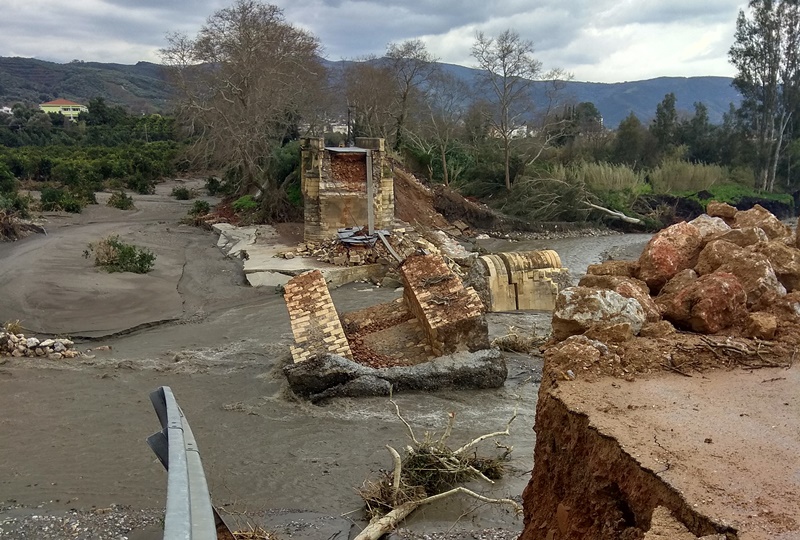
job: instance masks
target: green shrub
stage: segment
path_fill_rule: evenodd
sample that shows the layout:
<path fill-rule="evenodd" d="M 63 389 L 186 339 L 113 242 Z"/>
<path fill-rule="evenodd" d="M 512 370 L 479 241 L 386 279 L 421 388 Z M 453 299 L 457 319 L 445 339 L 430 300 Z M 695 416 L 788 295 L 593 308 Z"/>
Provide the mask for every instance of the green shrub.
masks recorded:
<path fill-rule="evenodd" d="M 80 213 L 85 205 L 84 201 L 67 190 L 59 188 L 47 187 L 42 189 L 40 201 L 42 211 L 64 211 L 72 213 Z"/>
<path fill-rule="evenodd" d="M 5 194 L 12 193 L 16 190 L 16 179 L 14 175 L 5 164 L 6 163 L 0 161 L 0 194 L 7 193 Z"/>
<path fill-rule="evenodd" d="M 258 208 L 259 204 L 253 197 L 252 195 L 246 195 L 233 202 L 232 207 L 235 212 L 239 213 L 252 211 Z"/>
<path fill-rule="evenodd" d="M 134 203 L 133 198 L 122 191 L 117 191 L 112 194 L 108 201 L 107 205 L 121 210 L 128 210 L 134 208 Z"/>
<path fill-rule="evenodd" d="M 127 179 L 125 183 L 126 187 L 141 195 L 153 194 L 155 191 L 155 181 L 146 177 L 142 173 L 137 173 Z"/>
<path fill-rule="evenodd" d="M 7 214 L 14 214 L 20 217 L 25 218 L 29 217 L 29 208 L 31 199 L 27 196 L 23 196 L 16 192 L 9 193 L 0 193 L 0 212 L 3 212 Z"/>
<path fill-rule="evenodd" d="M 131 272 L 141 274 L 145 274 L 153 269 L 156 257 L 153 253 L 146 249 L 122 242 L 117 235 L 112 235 L 96 243 L 90 244 L 84 252 L 84 257 L 89 258 L 90 254 L 94 252 L 95 264 L 110 272 Z"/>
<path fill-rule="evenodd" d="M 213 196 L 220 192 L 222 187 L 222 183 L 221 183 L 220 179 L 214 176 L 209 176 L 205 183 L 205 187 L 207 191 L 208 195 Z"/>
<path fill-rule="evenodd" d="M 199 216 L 209 214 L 211 210 L 210 204 L 206 201 L 202 200 L 195 200 L 191 208 L 188 213 L 191 216 Z"/>
<path fill-rule="evenodd" d="M 170 194 L 178 200 L 188 200 L 192 199 L 196 197 L 196 193 L 194 191 L 182 186 L 178 187 L 175 187 Z"/>

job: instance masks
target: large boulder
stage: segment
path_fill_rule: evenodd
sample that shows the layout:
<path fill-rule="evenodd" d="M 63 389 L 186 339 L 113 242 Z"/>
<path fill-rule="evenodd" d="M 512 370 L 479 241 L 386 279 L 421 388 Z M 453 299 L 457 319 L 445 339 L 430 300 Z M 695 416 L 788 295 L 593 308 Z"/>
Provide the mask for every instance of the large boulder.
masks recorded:
<path fill-rule="evenodd" d="M 706 211 L 709 216 L 722 218 L 727 221 L 729 220 L 733 220 L 738 211 L 735 207 L 723 202 L 711 201 L 707 204 Z"/>
<path fill-rule="evenodd" d="M 732 274 L 736 276 L 747 294 L 747 305 L 749 309 L 759 309 L 765 307 L 786 294 L 786 289 L 779 281 L 768 259 L 763 254 L 744 251 L 739 254 L 735 260 L 731 260 L 719 267 L 717 271 Z"/>
<path fill-rule="evenodd" d="M 767 234 L 761 228 L 755 227 L 746 227 L 739 229 L 732 229 L 726 232 L 720 233 L 708 238 L 708 242 L 716 240 L 723 240 L 737 245 L 741 247 L 745 247 L 759 243 L 769 241 Z"/>
<path fill-rule="evenodd" d="M 676 293 L 657 298 L 656 301 L 661 309 L 663 317 L 679 327 L 702 333 L 715 333 L 731 326 L 739 320 L 746 312 L 747 295 L 737 277 L 730 273 L 716 272 L 701 277 Z"/>
<path fill-rule="evenodd" d="M 637 276 L 639 269 L 638 261 L 616 260 L 608 260 L 601 263 L 588 266 L 586 273 L 589 275 L 594 275 L 603 276 L 608 275 L 612 276 L 635 277 Z"/>
<path fill-rule="evenodd" d="M 715 271 L 721 266 L 731 260 L 734 260 L 744 249 L 733 243 L 723 240 L 716 240 L 708 243 L 701 252 L 694 268 L 698 275 L 704 275 L 709 274 Z"/>
<path fill-rule="evenodd" d="M 639 259 L 639 279 L 645 281 L 652 291 L 657 292 L 674 276 L 679 272 L 687 268 L 693 268 L 703 245 L 703 238 L 700 232 L 696 227 L 685 222 L 681 222 L 664 229 L 653 236 L 644 249 Z"/>
<path fill-rule="evenodd" d="M 614 275 L 586 275 L 580 281 L 578 285 L 584 287 L 607 289 L 612 290 L 627 298 L 632 298 L 636 299 L 644 310 L 647 322 L 655 322 L 661 319 L 661 315 L 657 306 L 651 297 L 647 285 L 643 281 L 633 278 Z"/>
<path fill-rule="evenodd" d="M 712 217 L 707 214 L 704 214 L 690 221 L 689 224 L 695 226 L 700 231 L 701 235 L 704 240 L 716 234 L 723 233 L 731 229 L 729 225 L 720 217 Z"/>
<path fill-rule="evenodd" d="M 645 321 L 645 312 L 637 300 L 625 297 L 615 291 L 583 287 L 571 287 L 559 292 L 552 320 L 553 336 L 560 341 L 570 336 L 580 334 L 595 326 L 612 326 L 620 324 L 629 324 L 633 335 L 638 333 Z"/>
<path fill-rule="evenodd" d="M 756 204 L 749 210 L 737 212 L 734 218 L 734 225 L 736 228 L 753 227 L 758 227 L 762 229 L 770 239 L 775 239 L 791 235 L 791 228 L 783 223 L 770 212 L 760 205 Z"/>
<path fill-rule="evenodd" d="M 777 330 L 778 320 L 776 316 L 772 314 L 764 312 L 754 312 L 747 315 L 742 333 L 746 337 L 768 340 L 774 339 Z"/>
<path fill-rule="evenodd" d="M 667 284 L 660 290 L 658 297 L 664 297 L 679 292 L 690 284 L 698 279 L 697 273 L 692 269 L 685 269 L 680 272 L 667 282 Z"/>
<path fill-rule="evenodd" d="M 775 240 L 768 242 L 755 245 L 753 249 L 757 252 L 763 254 L 769 261 L 780 283 L 789 291 L 800 290 L 800 250 L 788 246 L 780 240 Z"/>

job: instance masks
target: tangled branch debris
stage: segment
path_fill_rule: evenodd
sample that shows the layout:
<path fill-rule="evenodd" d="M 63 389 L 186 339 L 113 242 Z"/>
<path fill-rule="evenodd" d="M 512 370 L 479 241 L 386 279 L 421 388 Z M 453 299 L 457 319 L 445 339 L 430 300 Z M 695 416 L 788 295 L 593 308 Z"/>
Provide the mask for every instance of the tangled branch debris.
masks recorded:
<path fill-rule="evenodd" d="M 455 420 L 455 413 L 448 413 L 448 425 L 441 437 L 426 433 L 422 440 L 417 438 L 410 424 L 401 414 L 397 403 L 390 400 L 400 421 L 405 425 L 413 445 L 406 446 L 404 458 L 391 445 L 386 447 L 393 459 L 393 470 L 384 472 L 378 480 L 366 480 L 359 490 L 371 520 L 370 524 L 357 536 L 355 540 L 376 540 L 395 527 L 418 507 L 435 502 L 455 494 L 464 494 L 486 503 L 510 505 L 518 515 L 522 510 L 518 503 L 510 499 L 497 499 L 484 496 L 459 485 L 473 479 L 480 479 L 491 484 L 504 475 L 506 462 L 513 448 L 496 443 L 496 448 L 503 451 L 495 457 L 480 457 L 475 450 L 476 445 L 486 440 L 509 435 L 511 424 L 516 417 L 516 411 L 503 430 L 479 436 L 453 451 L 448 445 Z"/>

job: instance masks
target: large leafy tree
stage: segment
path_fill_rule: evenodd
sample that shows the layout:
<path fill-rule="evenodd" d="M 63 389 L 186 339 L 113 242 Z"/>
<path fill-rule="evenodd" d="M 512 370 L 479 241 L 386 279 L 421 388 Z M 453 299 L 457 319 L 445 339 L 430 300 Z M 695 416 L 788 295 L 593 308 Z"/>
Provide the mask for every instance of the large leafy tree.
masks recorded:
<path fill-rule="evenodd" d="M 324 83 L 325 75 L 318 59 L 320 47 L 315 36 L 288 23 L 279 7 L 254 0 L 237 0 L 231 7 L 219 10 L 209 17 L 195 37 L 178 34 L 168 36 L 168 46 L 160 52 L 176 89 L 178 115 L 194 142 L 192 157 L 206 166 L 226 168 L 236 173 L 240 192 L 257 185 L 266 194 L 279 192 L 283 179 L 270 177 L 270 160 L 280 145 L 297 132 L 297 126 L 313 108 L 315 100 Z"/>
<path fill-rule="evenodd" d="M 730 61 L 738 71 L 733 84 L 742 93 L 743 101 L 739 112 L 756 143 L 756 154 L 755 167 L 759 188 L 770 190 L 774 188 L 778 163 L 786 145 L 788 128 L 798 115 L 798 93 L 800 87 L 800 4 L 797 0 L 749 0 L 748 11 L 741 10 L 738 15 L 734 43 L 729 52 Z"/>

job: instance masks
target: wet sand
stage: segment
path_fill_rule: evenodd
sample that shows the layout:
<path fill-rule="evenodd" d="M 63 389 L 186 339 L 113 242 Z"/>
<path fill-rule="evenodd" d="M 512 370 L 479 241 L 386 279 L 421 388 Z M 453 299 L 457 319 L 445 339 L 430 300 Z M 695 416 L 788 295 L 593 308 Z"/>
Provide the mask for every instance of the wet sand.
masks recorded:
<path fill-rule="evenodd" d="M 127 213 L 101 205 L 90 206 L 80 216 L 48 215 L 48 236 L 32 236 L 16 243 L 0 244 L 0 321 L 20 319 L 28 334 L 62 334 L 95 338 L 78 342 L 81 350 L 109 344 L 111 351 L 95 351 L 76 360 L 2 359 L 0 378 L 0 503 L 11 501 L 45 512 L 123 505 L 133 509 L 164 509 L 167 476 L 143 441 L 159 427 L 147 396 L 160 385 L 171 385 L 197 436 L 214 501 L 234 512 L 284 508 L 309 509 L 336 516 L 361 509 L 354 487 L 392 464 L 383 445 L 405 446 L 408 437 L 386 399 L 342 399 L 317 407 L 295 400 L 288 394 L 280 367 L 289 360 L 290 327 L 282 298 L 271 290 L 246 286 L 239 262 L 224 259 L 211 232 L 178 224 L 192 203 L 168 197 L 174 183 L 165 183 L 151 196 L 134 196 L 138 210 Z M 487 495 L 519 497 L 530 476 L 534 438 L 532 429 L 541 360 L 531 356 L 510 356 L 510 377 L 503 389 L 488 391 L 452 391 L 434 395 L 406 394 L 395 396 L 406 417 L 421 433 L 443 429 L 449 410 L 457 414 L 454 444 L 503 427 L 516 408 L 520 410 L 508 442 L 514 446 L 509 477 L 493 486 L 472 485 Z M 157 253 L 156 269 L 149 275 L 105 274 L 81 255 L 87 244 L 112 233 Z M 406 524 L 416 530 L 446 530 L 455 522 L 466 528 L 501 527 L 520 530 L 522 523 L 504 510 L 484 507 L 470 518 L 461 516 L 476 505 L 469 500 L 455 499 L 419 511 Z M 388 300 L 400 294 L 361 283 L 331 291 L 337 308 L 346 311 Z M 542 328 L 541 317 L 491 316 L 491 332 L 502 335 L 509 324 Z M 152 528 L 128 536 L 146 538 L 158 533 Z"/>

